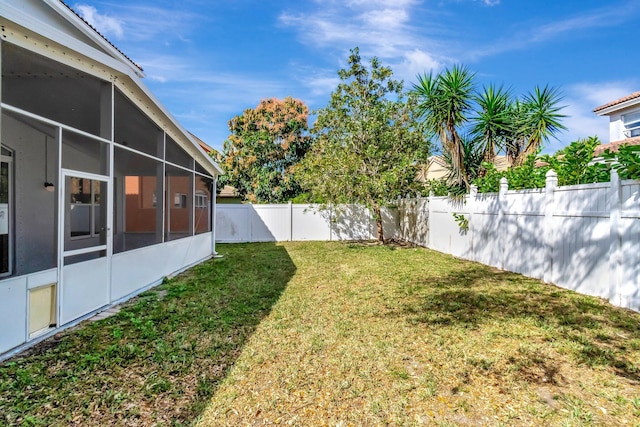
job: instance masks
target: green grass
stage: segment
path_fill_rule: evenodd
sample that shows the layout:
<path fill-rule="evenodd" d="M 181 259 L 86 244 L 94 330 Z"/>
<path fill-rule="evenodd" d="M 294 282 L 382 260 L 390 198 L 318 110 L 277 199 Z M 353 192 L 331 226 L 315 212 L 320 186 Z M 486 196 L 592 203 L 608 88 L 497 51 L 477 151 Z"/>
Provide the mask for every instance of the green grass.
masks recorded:
<path fill-rule="evenodd" d="M 113 317 L 93 323 L 86 322 L 79 328 L 59 335 L 21 356 L 0 365 L 0 425 L 152 425 L 187 425 L 201 413 L 207 401 L 240 353 L 246 341 L 283 291 L 296 270 L 285 249 L 272 245 L 261 245 L 261 250 L 248 250 L 244 247 L 228 247 L 226 258 L 207 262 L 139 296 Z"/>
<path fill-rule="evenodd" d="M 640 315 L 524 277 L 419 248 L 403 248 L 352 243 L 311 242 L 305 243 L 225 245 L 218 248 L 226 257 L 205 263 L 137 298 L 116 316 L 64 333 L 24 356 L 0 365 L 0 424 L 45 425 L 184 425 L 194 422 L 204 425 L 407 425 L 492 425 L 587 426 L 640 425 Z"/>

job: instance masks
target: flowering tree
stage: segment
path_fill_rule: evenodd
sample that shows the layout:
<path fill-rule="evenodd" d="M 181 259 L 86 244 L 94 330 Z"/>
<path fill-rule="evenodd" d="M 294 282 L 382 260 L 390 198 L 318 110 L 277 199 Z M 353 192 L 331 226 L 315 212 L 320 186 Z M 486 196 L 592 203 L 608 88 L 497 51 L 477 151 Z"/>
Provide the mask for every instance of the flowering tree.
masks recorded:
<path fill-rule="evenodd" d="M 293 174 L 296 165 L 309 149 L 311 140 L 308 135 L 308 107 L 301 101 L 288 96 L 283 100 L 272 98 L 262 100 L 255 109 L 247 109 L 240 115 L 235 117 L 229 121 L 230 136 L 224 143 L 223 153 L 220 160 L 226 174 L 221 179 L 221 184 L 227 184 L 235 187 L 244 200 L 261 203 L 277 203 L 291 199 L 300 193 L 300 187 Z"/>

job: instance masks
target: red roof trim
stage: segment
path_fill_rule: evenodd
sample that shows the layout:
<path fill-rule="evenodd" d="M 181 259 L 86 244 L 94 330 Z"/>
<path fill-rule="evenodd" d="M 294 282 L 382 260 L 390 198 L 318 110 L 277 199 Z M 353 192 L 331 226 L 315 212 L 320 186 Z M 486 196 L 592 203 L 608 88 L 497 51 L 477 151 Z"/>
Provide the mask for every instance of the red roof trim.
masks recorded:
<path fill-rule="evenodd" d="M 629 95 L 626 96 L 613 101 L 595 108 L 593 111 L 596 112 L 600 111 L 613 106 L 632 100 L 636 98 L 640 98 L 640 91 L 629 94 Z"/>
<path fill-rule="evenodd" d="M 144 71 L 142 67 L 136 63 L 130 58 L 122 51 L 110 41 L 94 27 L 87 21 L 77 12 L 63 1 L 64 0 L 59 0 L 62 4 L 81 20 L 105 41 L 115 49 L 125 58 L 133 65 L 142 72 Z"/>
<path fill-rule="evenodd" d="M 595 158 L 608 150 L 612 152 L 618 152 L 621 145 L 640 145 L 640 137 L 633 137 L 622 140 L 616 141 L 606 144 L 602 144 L 595 148 L 594 153 Z"/>

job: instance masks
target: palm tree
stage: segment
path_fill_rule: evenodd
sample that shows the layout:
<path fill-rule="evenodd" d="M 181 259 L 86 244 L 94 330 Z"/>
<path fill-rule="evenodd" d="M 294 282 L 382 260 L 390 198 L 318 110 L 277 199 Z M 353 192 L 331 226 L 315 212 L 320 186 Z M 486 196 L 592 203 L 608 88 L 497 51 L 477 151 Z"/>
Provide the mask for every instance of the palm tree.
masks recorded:
<path fill-rule="evenodd" d="M 528 134 L 529 134 L 528 116 L 529 108 L 527 104 L 520 99 L 516 99 L 508 108 L 508 112 L 510 124 L 510 133 L 506 136 L 505 147 L 506 156 L 510 166 L 513 166 L 516 162 L 527 143 Z"/>
<path fill-rule="evenodd" d="M 419 112 L 424 118 L 426 126 L 433 132 L 438 135 L 444 149 L 451 157 L 453 181 L 459 186 L 463 185 L 468 188 L 469 182 L 465 167 L 465 150 L 457 129 L 467 121 L 466 114 L 471 108 L 474 74 L 465 67 L 457 65 L 435 76 L 431 73 L 418 76 L 418 83 L 414 84 L 413 91 L 419 98 Z"/>
<path fill-rule="evenodd" d="M 525 137 L 521 141 L 520 151 L 515 159 L 515 165 L 521 165 L 528 156 L 536 153 L 542 144 L 547 141 L 550 137 L 554 137 L 559 131 L 567 129 L 560 121 L 567 116 L 559 112 L 565 107 L 558 105 L 562 98 L 561 94 L 557 89 L 546 86 L 543 88 L 536 86 L 532 92 L 525 96 L 523 103 L 525 107 L 524 115 L 521 116 L 522 122 L 520 125 L 519 133 Z"/>
<path fill-rule="evenodd" d="M 473 98 L 477 105 L 476 114 L 471 120 L 472 124 L 471 133 L 473 137 L 482 148 L 484 162 L 493 163 L 497 151 L 504 149 L 506 140 L 513 134 L 513 122 L 511 93 L 501 86 L 496 88 L 493 84 L 483 88 L 483 92 Z"/>

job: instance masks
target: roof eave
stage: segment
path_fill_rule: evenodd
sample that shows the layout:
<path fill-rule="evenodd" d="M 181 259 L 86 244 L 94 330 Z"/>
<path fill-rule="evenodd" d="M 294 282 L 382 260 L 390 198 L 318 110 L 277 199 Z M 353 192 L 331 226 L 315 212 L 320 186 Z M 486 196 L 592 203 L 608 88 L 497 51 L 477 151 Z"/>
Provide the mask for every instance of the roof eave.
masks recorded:
<path fill-rule="evenodd" d="M 143 70 L 129 58 L 111 44 L 93 28 L 87 23 L 81 20 L 79 23 L 79 17 L 74 13 L 70 7 L 60 0 L 43 0 L 45 3 L 61 15 L 77 29 L 92 40 L 94 42 L 99 45 L 112 56 L 118 59 L 125 64 L 137 75 L 143 79 L 145 76 Z"/>
<path fill-rule="evenodd" d="M 611 114 L 624 109 L 638 105 L 640 106 L 640 96 L 617 104 L 606 107 L 598 107 L 593 110 L 593 112 L 600 116 L 610 115 Z"/>

